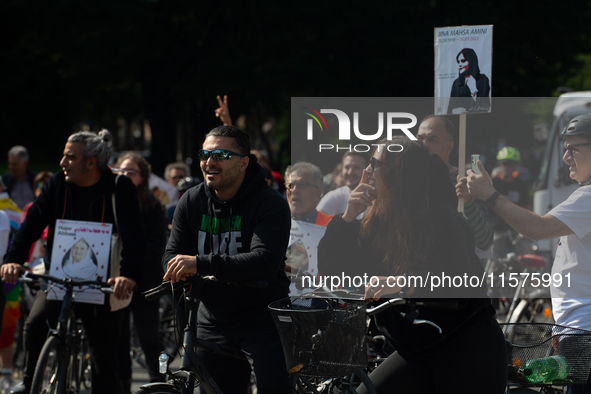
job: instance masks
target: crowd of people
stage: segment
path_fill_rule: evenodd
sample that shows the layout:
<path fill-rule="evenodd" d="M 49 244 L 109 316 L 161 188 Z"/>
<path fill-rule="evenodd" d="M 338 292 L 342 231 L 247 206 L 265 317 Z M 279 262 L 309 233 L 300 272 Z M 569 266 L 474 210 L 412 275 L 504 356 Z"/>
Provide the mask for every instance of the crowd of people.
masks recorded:
<path fill-rule="evenodd" d="M 19 309 L 18 274 L 30 265 L 50 269 L 57 221 L 110 223 L 123 244 L 119 257 L 108 260 L 116 298 L 130 306 L 113 311 L 107 297 L 103 304 L 78 306 L 76 312 L 85 325 L 92 353 L 93 393 L 126 393 L 130 392 L 129 323 L 132 314 L 147 361 L 151 381 L 160 381 L 156 359 L 162 347 L 158 337 L 158 304 L 147 302 L 136 294 L 159 284 L 161 280 L 180 281 L 195 275 L 213 275 L 220 281 L 206 284 L 200 298 L 197 336 L 234 347 L 246 356 L 248 362 L 199 351 L 215 380 L 226 393 L 243 392 L 253 370 L 260 393 L 292 393 L 279 337 L 267 305 L 290 295 L 289 273 L 315 268 L 314 275 L 353 276 L 372 273 L 385 283 L 389 277 L 433 275 L 445 271 L 482 277 L 481 257 L 505 255 L 508 246 L 503 240 L 508 230 L 535 239 L 562 237 L 553 272 L 577 274 L 577 288 L 586 288 L 586 268 L 580 264 L 589 253 L 588 187 L 591 182 L 591 116 L 576 117 L 563 134 L 566 150 L 563 160 L 570 166 L 571 176 L 583 186 L 566 201 L 542 217 L 530 212 L 528 189 L 516 172 L 521 157 L 517 148 L 505 147 L 497 155 L 499 166 L 490 177 L 479 161 L 479 174 L 469 169 L 465 175 L 449 162 L 456 134 L 453 124 L 444 117 L 428 116 L 419 125 L 416 142 L 404 137 L 393 137 L 403 149 L 395 153 L 377 148 L 369 155 L 352 151 L 344 154 L 336 169 L 325 177 L 314 163 L 296 162 L 287 168 L 284 180 L 251 146 L 248 134 L 232 125 L 227 98 L 219 98 L 216 114 L 224 124 L 207 133 L 198 157 L 203 180 L 191 177 L 191 168 L 183 162 L 166 166 L 165 180 L 176 192 L 171 196 L 152 182 L 150 163 L 136 152 L 121 154 L 110 169 L 111 137 L 107 131 L 73 133 L 66 141 L 59 172 L 35 174 L 28 169 L 28 151 L 20 145 L 8 151 L 10 173 L 2 177 L 0 201 L 0 254 L 5 256 L 0 271 L 4 281 L 0 302 L 5 305 L 0 343 L 1 372 L 8 378 L 11 373 L 12 351 Z M 365 298 L 374 302 L 400 293 L 418 300 L 438 296 L 457 299 L 459 309 L 449 312 L 420 309 L 421 316 L 440 325 L 442 334 L 414 326 L 399 316 L 404 309 L 379 314 L 374 323 L 397 350 L 369 376 L 379 392 L 449 393 L 449 379 L 462 363 L 464 383 L 487 393 L 503 393 L 508 375 L 505 342 L 486 289 L 472 289 L 470 294 L 431 293 L 415 286 L 366 286 Z M 29 393 L 36 362 L 49 326 L 55 326 L 59 303 L 40 290 L 29 308 L 23 330 L 25 361 L 23 382 L 12 389 L 13 393 Z M 553 312 L 557 323 L 591 330 L 586 314 L 590 303 L 568 288 L 553 289 Z M 95 275 L 97 258 L 87 242 L 79 239 L 59 264 L 74 277 Z M 290 242 L 290 228 L 299 222 L 318 226 L 326 232 L 319 242 L 316 262 L 311 263 L 303 241 Z M 233 286 L 231 282 L 262 280 L 268 283 L 265 289 Z M 464 200 L 464 212 L 457 213 L 458 199 Z M 91 268 L 77 269 L 85 261 L 90 262 Z M 486 371 L 487 385 L 482 385 L 482 370 Z M 233 370 L 233 379 L 226 379 L 228 369 Z"/>

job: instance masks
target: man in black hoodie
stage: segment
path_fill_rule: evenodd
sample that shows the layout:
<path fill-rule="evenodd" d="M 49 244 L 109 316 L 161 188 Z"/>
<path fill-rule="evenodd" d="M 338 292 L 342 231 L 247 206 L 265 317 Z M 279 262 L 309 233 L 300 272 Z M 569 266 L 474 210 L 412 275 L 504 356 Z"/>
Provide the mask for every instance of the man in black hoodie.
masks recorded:
<path fill-rule="evenodd" d="M 290 229 L 290 210 L 286 202 L 265 180 L 265 172 L 250 152 L 249 135 L 234 126 L 220 126 L 209 132 L 199 153 L 200 163 L 205 182 L 187 191 L 182 197 L 175 211 L 170 238 L 162 261 L 166 272 L 164 279 L 175 282 L 193 275 L 212 275 L 222 282 L 207 283 L 200 294 L 201 304 L 198 315 L 198 337 L 225 344 L 241 350 L 247 357 L 250 363 L 201 351 L 200 354 L 216 382 L 224 392 L 234 393 L 245 392 L 250 376 L 251 364 L 255 374 L 259 393 L 291 393 L 280 341 L 267 305 L 288 295 L 289 283 L 284 270 L 284 261 Z M 257 281 L 265 280 L 269 283 L 265 289 L 238 287 L 223 282 Z M 233 379 L 227 379 L 228 372 L 232 373 Z"/>

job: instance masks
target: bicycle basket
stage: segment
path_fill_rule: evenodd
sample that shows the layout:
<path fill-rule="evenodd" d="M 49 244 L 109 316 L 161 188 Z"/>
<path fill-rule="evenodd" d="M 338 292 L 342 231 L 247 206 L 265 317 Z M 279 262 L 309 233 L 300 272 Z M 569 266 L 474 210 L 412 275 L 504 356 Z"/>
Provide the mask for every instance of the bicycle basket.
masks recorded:
<path fill-rule="evenodd" d="M 582 384 L 587 382 L 591 366 L 591 331 L 544 323 L 514 323 L 509 324 L 501 324 L 505 337 L 512 343 L 512 347 L 507 351 L 509 371 L 508 380 L 516 382 L 531 384 L 524 375 L 524 367 L 529 360 L 539 359 L 551 356 L 563 356 L 568 365 L 568 373 L 566 377 L 548 382 L 534 384 L 540 386 L 550 384 Z"/>
<path fill-rule="evenodd" d="M 286 362 L 289 372 L 307 376 L 331 378 L 350 374 L 367 367 L 367 354 L 365 341 L 366 321 L 365 302 L 349 300 L 343 303 L 339 301 L 315 298 L 286 298 L 268 305 L 279 333 L 283 348 Z"/>

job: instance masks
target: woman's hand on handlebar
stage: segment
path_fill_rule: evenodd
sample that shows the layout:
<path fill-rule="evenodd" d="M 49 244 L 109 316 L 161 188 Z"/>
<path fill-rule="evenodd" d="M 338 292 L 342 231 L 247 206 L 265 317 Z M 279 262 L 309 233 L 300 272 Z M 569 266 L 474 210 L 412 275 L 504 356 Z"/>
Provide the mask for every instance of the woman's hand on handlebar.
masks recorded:
<path fill-rule="evenodd" d="M 385 296 L 390 294 L 394 294 L 399 293 L 402 288 L 397 285 L 396 277 L 376 276 L 380 280 L 375 287 L 370 284 L 365 288 L 365 299 L 370 300 L 376 301 Z M 376 285 L 375 280 L 372 284 Z"/>
<path fill-rule="evenodd" d="M 21 272 L 26 270 L 22 265 L 15 263 L 9 263 L 3 264 L 0 268 L 0 274 L 4 280 L 4 281 L 8 283 L 13 284 L 17 283 L 19 276 Z"/>
<path fill-rule="evenodd" d="M 128 299 L 131 295 L 136 283 L 135 281 L 129 278 L 121 276 L 116 277 L 108 279 L 107 284 L 114 285 L 113 290 L 116 299 L 121 300 Z"/>
<path fill-rule="evenodd" d="M 164 281 L 170 280 L 172 283 L 176 283 L 178 281 L 184 281 L 189 277 L 197 273 L 196 262 L 196 256 L 182 255 L 177 255 L 170 260 L 167 265 L 167 270 L 163 278 Z"/>

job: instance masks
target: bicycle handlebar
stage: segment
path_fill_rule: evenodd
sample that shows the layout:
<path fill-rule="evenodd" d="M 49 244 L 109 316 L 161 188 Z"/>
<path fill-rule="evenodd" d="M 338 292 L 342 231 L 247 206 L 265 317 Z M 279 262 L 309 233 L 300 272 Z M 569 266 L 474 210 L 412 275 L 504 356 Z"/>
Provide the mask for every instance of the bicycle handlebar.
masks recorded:
<path fill-rule="evenodd" d="M 113 294 L 113 289 L 109 283 L 103 282 L 99 280 L 74 280 L 70 278 L 60 278 L 49 275 L 39 274 L 34 274 L 28 271 L 24 271 L 20 277 L 19 280 L 24 283 L 35 283 L 43 281 L 50 281 L 55 283 L 61 285 L 68 287 L 85 286 L 89 286 L 93 287 L 98 288 L 104 293 L 109 294 Z"/>
<path fill-rule="evenodd" d="M 170 281 L 163 282 L 157 287 L 141 293 L 149 301 L 155 300 L 165 295 L 172 294 L 173 291 L 182 287 L 188 287 L 194 284 L 200 284 L 209 281 L 227 283 L 239 287 L 267 288 L 268 284 L 267 280 L 259 280 L 239 282 L 235 282 L 219 280 L 212 276 L 197 276 L 189 278 L 185 281 L 173 283 L 172 285 Z"/>

